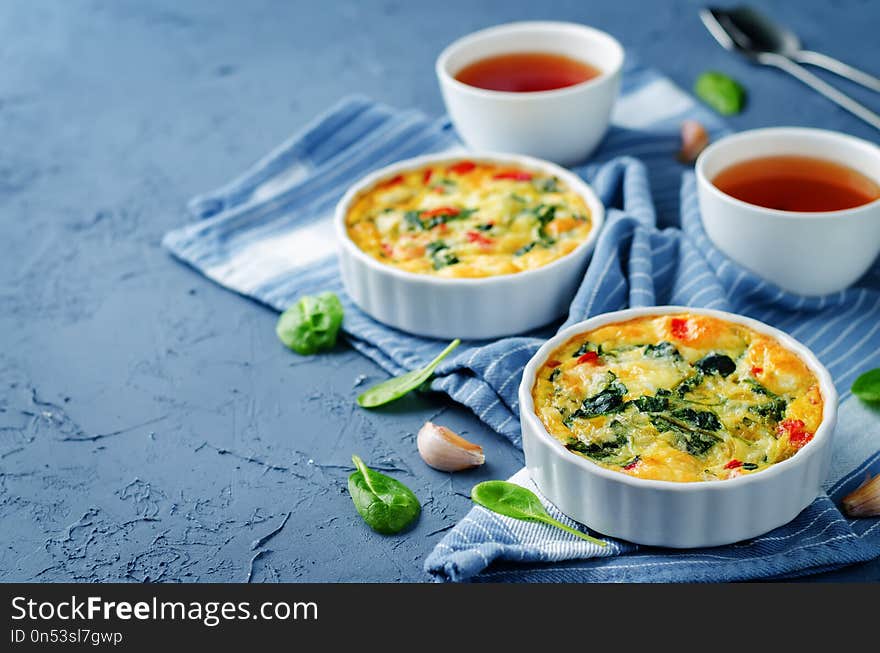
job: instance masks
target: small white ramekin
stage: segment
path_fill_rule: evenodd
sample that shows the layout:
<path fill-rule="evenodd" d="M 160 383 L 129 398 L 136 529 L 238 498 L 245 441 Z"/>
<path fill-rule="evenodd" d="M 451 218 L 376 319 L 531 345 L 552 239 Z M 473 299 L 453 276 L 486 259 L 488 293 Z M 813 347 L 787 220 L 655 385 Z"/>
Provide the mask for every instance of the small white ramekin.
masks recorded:
<path fill-rule="evenodd" d="M 337 204 L 335 218 L 341 276 L 347 293 L 359 307 L 376 320 L 398 329 L 421 336 L 446 339 L 487 339 L 522 333 L 547 324 L 564 315 L 582 279 L 604 220 L 604 207 L 588 184 L 571 172 L 551 163 L 520 155 L 475 152 L 461 155 L 427 155 L 395 163 L 369 175 L 351 187 Z M 354 200 L 380 182 L 406 170 L 451 164 L 462 160 L 493 163 L 540 171 L 555 176 L 584 200 L 591 213 L 592 229 L 586 240 L 570 253 L 542 267 L 517 273 L 481 278 L 451 279 L 407 272 L 381 263 L 361 250 L 348 236 L 345 219 Z"/>
<path fill-rule="evenodd" d="M 511 23 L 482 30 L 463 37 L 449 45 L 436 60 L 436 70 L 445 104 L 457 131 L 471 148 L 521 153 L 568 165 L 583 161 L 596 147 L 607 130 L 613 106 L 618 94 L 624 51 L 618 41 L 606 33 L 584 25 L 564 22 L 537 21 Z M 602 71 L 598 77 L 579 84 L 554 90 L 535 92 L 505 92 L 482 89 L 459 82 L 454 76 L 465 66 L 486 57 L 520 52 L 545 52 L 563 55 L 592 64 Z"/>
<path fill-rule="evenodd" d="M 794 212 L 771 209 L 743 202 L 719 190 L 711 180 L 728 166 L 759 157 L 790 155 L 820 158 L 851 167 L 880 184 L 880 147 L 867 141 L 832 131 L 806 128 L 776 127 L 743 132 L 723 138 L 703 151 L 695 164 L 700 211 L 707 234 L 716 246 L 735 261 L 786 290 L 805 295 L 820 295 L 843 290 L 861 277 L 880 253 L 880 199 L 852 209 L 824 212 Z"/>
<path fill-rule="evenodd" d="M 666 306 L 629 309 L 600 315 L 565 329 L 544 344 L 525 367 L 519 391 L 519 399 L 525 460 L 531 476 L 544 496 L 568 516 L 603 534 L 640 544 L 678 548 L 719 546 L 758 536 L 790 521 L 819 495 L 830 463 L 832 437 L 837 417 L 837 394 L 830 375 L 809 350 L 790 336 L 759 321 L 726 312 L 686 307 Z M 684 312 L 707 315 L 743 325 L 774 338 L 799 356 L 817 377 L 824 404 L 822 421 L 812 440 L 793 456 L 762 471 L 728 480 L 697 482 L 676 482 L 641 479 L 604 468 L 570 452 L 546 430 L 534 410 L 532 389 L 537 371 L 554 350 L 575 335 L 609 324 L 648 315 L 660 315 Z"/>

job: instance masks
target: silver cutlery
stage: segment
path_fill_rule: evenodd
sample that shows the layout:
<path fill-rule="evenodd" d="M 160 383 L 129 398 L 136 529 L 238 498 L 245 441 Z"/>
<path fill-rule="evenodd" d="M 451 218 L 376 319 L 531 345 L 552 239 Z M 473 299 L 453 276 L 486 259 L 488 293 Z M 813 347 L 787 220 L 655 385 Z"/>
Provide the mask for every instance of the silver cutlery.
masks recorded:
<path fill-rule="evenodd" d="M 708 7 L 700 10 L 700 18 L 708 30 L 720 45 L 729 51 L 736 52 L 757 63 L 776 67 L 787 72 L 840 106 L 880 130 L 880 115 L 869 109 L 815 75 L 800 64 L 807 64 L 821 67 L 880 93 L 880 79 L 824 54 L 802 49 L 800 41 L 793 32 L 776 24 L 762 14 L 748 7 L 726 8 Z"/>

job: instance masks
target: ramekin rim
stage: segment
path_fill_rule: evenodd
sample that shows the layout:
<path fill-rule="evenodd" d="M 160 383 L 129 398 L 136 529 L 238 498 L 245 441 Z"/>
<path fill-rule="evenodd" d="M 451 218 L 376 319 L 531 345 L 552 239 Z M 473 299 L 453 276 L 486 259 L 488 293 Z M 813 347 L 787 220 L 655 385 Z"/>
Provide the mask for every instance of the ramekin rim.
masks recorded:
<path fill-rule="evenodd" d="M 804 466 L 821 448 L 829 444 L 835 428 L 838 408 L 838 395 L 830 374 L 809 348 L 788 334 L 756 319 L 734 313 L 712 309 L 674 305 L 629 308 L 597 315 L 567 327 L 546 341 L 531 358 L 524 369 L 518 392 L 520 415 L 524 437 L 526 420 L 534 433 L 552 449 L 553 453 L 565 462 L 577 465 L 584 472 L 597 475 L 608 480 L 635 487 L 676 492 L 718 491 L 763 482 L 797 466 Z M 620 321 L 650 315 L 666 315 L 687 312 L 710 316 L 740 324 L 777 339 L 788 349 L 798 354 L 818 379 L 823 401 L 822 419 L 812 439 L 791 457 L 759 472 L 731 479 L 687 482 L 644 479 L 608 469 L 570 452 L 548 432 L 535 412 L 531 391 L 538 368 L 555 348 L 576 334 Z"/>
<path fill-rule="evenodd" d="M 559 97 L 592 88 L 598 88 L 615 81 L 619 76 L 626 59 L 625 50 L 618 40 L 609 33 L 588 25 L 566 21 L 514 21 L 477 30 L 464 35 L 449 43 L 441 52 L 435 61 L 435 72 L 441 83 L 449 85 L 456 89 L 479 97 L 501 99 L 517 102 L 524 102 L 552 97 Z M 447 68 L 447 62 L 455 49 L 467 45 L 480 39 L 508 31 L 521 31 L 529 29 L 553 29 L 576 30 L 588 33 L 591 37 L 606 38 L 617 56 L 616 64 L 608 71 L 602 70 L 599 76 L 570 86 L 544 91 L 524 92 L 500 91 L 480 88 L 461 82 L 454 77 Z"/>
<path fill-rule="evenodd" d="M 342 249 L 340 255 L 352 256 L 375 271 L 414 284 L 437 285 L 447 287 L 464 287 L 471 288 L 521 283 L 525 279 L 534 279 L 543 275 L 549 275 L 579 255 L 587 255 L 594 247 L 604 223 L 605 208 L 592 186 L 568 169 L 548 161 L 526 155 L 486 151 L 463 151 L 457 153 L 453 152 L 428 154 L 397 161 L 364 176 L 351 185 L 336 205 L 333 218 L 337 241 Z M 586 239 L 570 252 L 540 267 L 515 273 L 473 278 L 450 278 L 410 272 L 379 262 L 365 252 L 349 237 L 345 223 L 345 219 L 352 202 L 357 196 L 375 185 L 384 178 L 405 170 L 415 169 L 433 163 L 449 163 L 461 160 L 512 163 L 544 170 L 562 178 L 572 190 L 586 202 L 591 212 L 592 228 Z"/>
<path fill-rule="evenodd" d="M 864 139 L 848 134 L 820 128 L 789 126 L 776 126 L 748 130 L 727 135 L 708 145 L 699 155 L 694 165 L 694 169 L 698 185 L 705 188 L 715 196 L 735 206 L 756 210 L 773 219 L 792 220 L 806 220 L 828 218 L 848 218 L 873 209 L 880 204 L 880 197 L 868 203 L 846 209 L 810 212 L 774 209 L 746 202 L 724 192 L 715 186 L 705 173 L 706 159 L 720 149 L 738 141 L 746 141 L 764 136 L 788 132 L 795 136 L 802 135 L 823 137 L 843 141 L 853 146 L 876 150 L 880 158 L 880 147 Z M 876 183 L 880 184 L 880 179 L 876 179 Z"/>

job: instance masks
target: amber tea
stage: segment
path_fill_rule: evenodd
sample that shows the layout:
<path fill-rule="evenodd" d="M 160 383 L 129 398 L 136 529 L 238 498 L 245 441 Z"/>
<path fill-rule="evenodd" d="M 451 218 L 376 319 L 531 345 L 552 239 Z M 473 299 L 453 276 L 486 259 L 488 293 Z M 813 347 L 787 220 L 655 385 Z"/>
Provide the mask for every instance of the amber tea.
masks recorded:
<path fill-rule="evenodd" d="M 880 184 L 848 166 L 822 159 L 802 156 L 770 156 L 751 159 L 730 166 L 721 171 L 712 181 L 718 189 L 735 198 L 748 203 L 772 209 L 797 212 L 822 212 L 849 209 L 869 203 L 880 198 Z"/>
<path fill-rule="evenodd" d="M 557 54 L 538 52 L 522 52 L 493 56 L 481 59 L 465 67 L 455 75 L 455 79 L 471 86 L 488 90 L 523 93 L 545 91 L 568 87 L 593 79 L 602 73 L 599 69 L 583 61 Z"/>

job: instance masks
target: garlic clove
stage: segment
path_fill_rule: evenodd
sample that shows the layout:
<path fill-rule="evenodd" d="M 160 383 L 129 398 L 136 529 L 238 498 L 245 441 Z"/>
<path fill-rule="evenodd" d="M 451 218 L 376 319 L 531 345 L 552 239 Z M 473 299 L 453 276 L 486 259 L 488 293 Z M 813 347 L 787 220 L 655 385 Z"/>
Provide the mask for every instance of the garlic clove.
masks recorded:
<path fill-rule="evenodd" d="M 448 428 L 427 421 L 419 431 L 417 437 L 417 446 L 422 459 L 430 466 L 441 471 L 454 472 L 483 465 L 485 461 L 482 447 L 466 440 Z"/>
<path fill-rule="evenodd" d="M 872 478 L 868 474 L 862 484 L 854 491 L 845 497 L 842 501 L 844 512 L 847 516 L 859 518 L 860 517 L 880 516 L 880 473 Z"/>
<path fill-rule="evenodd" d="M 709 136 L 704 126 L 699 122 L 692 120 L 684 120 L 681 125 L 681 139 L 682 145 L 678 155 L 678 160 L 683 163 L 693 163 L 701 152 L 709 143 Z"/>

